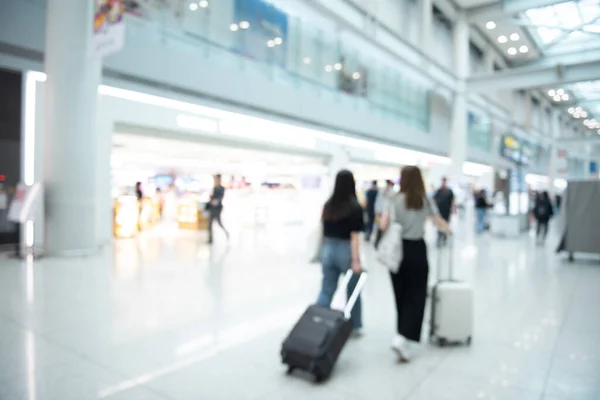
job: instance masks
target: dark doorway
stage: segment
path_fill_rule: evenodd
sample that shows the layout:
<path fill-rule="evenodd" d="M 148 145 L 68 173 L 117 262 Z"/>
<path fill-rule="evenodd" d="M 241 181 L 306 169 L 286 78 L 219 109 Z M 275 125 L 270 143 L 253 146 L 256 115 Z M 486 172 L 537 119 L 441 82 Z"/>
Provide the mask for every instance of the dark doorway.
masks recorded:
<path fill-rule="evenodd" d="M 22 74 L 18 72 L 8 71 L 0 69 L 0 117 L 0 246 L 18 243 L 19 239 L 19 228 L 17 224 L 7 221 L 8 208 L 15 192 L 16 186 L 21 179 L 21 127 L 22 105 Z"/>

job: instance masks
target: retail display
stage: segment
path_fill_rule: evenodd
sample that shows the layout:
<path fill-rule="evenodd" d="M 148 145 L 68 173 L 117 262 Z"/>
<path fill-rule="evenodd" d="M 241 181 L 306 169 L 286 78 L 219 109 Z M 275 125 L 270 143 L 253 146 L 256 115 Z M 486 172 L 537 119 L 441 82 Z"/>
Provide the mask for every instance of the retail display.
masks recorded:
<path fill-rule="evenodd" d="M 179 202 L 178 207 L 177 221 L 180 229 L 196 230 L 207 229 L 208 227 L 208 222 L 209 218 L 208 213 L 205 209 L 206 207 L 206 201 L 201 201 L 200 196 L 189 194 L 182 197 Z"/>
<path fill-rule="evenodd" d="M 113 222 L 113 233 L 116 238 L 127 238 L 134 237 L 139 231 L 138 221 L 140 212 L 139 211 L 139 205 L 135 196 L 121 196 L 114 201 L 113 208 L 113 213 L 114 217 Z"/>

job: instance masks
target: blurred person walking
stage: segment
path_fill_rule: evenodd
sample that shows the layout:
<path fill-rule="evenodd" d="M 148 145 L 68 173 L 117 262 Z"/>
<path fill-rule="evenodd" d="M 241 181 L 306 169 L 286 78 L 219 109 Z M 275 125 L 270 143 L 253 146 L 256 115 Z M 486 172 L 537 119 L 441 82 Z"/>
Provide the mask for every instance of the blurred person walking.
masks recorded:
<path fill-rule="evenodd" d="M 225 189 L 221 183 L 221 174 L 214 175 L 214 186 L 210 196 L 209 204 L 208 202 L 207 206 L 207 210 L 209 214 L 208 230 L 209 236 L 208 243 L 211 244 L 213 243 L 213 223 L 216 221 L 223 230 L 229 239 L 229 234 L 223 224 L 221 220 L 221 216 L 223 208 L 223 201 L 225 193 Z"/>
<path fill-rule="evenodd" d="M 329 307 L 331 303 L 338 284 L 339 277 L 351 268 L 354 273 L 348 284 L 347 293 L 348 298 L 358 283 L 358 275 L 362 270 L 360 255 L 360 233 L 364 231 L 364 222 L 363 211 L 357 199 L 355 179 L 352 173 L 347 170 L 342 170 L 337 174 L 333 192 L 324 205 L 322 212 L 323 240 L 321 252 L 322 276 L 322 287 L 317 301 L 318 305 Z M 351 319 L 355 334 L 359 334 L 362 327 L 362 308 L 360 295 L 351 312 Z"/>
<path fill-rule="evenodd" d="M 533 210 L 533 214 L 537 222 L 536 238 L 539 245 L 545 243 L 548 231 L 548 227 L 550 219 L 554 216 L 554 211 L 553 206 L 547 191 L 545 191 L 538 195 L 536 199 L 536 203 Z"/>
<path fill-rule="evenodd" d="M 451 215 L 455 210 L 455 197 L 453 192 L 447 185 L 447 179 L 443 177 L 441 187 L 435 192 L 433 198 L 439 211 L 441 217 L 449 224 L 450 222 Z M 447 236 L 442 232 L 438 230 L 438 238 L 437 243 L 438 247 L 444 246 L 447 242 Z"/>
<path fill-rule="evenodd" d="M 400 224 L 402 228 L 402 236 L 396 239 L 402 241 L 403 257 L 397 272 L 390 272 L 395 298 L 397 314 L 397 334 L 393 340 L 392 347 L 397 353 L 401 361 L 407 362 L 411 360 L 410 342 L 420 342 L 426 301 L 429 269 L 426 244 L 424 240 L 426 222 L 429 217 L 436 227 L 447 236 L 451 234 L 448 224 L 440 216 L 435 203 L 428 199 L 420 168 L 413 166 L 407 166 L 402 169 L 400 183 L 400 193 L 392 200 L 389 211 L 384 212 L 381 223 L 381 229 L 386 230 L 390 224 L 390 216 L 393 215 L 394 221 Z"/>
<path fill-rule="evenodd" d="M 385 210 L 389 209 L 390 202 L 391 202 L 394 196 L 394 183 L 390 180 L 386 180 L 386 185 L 384 189 L 378 194 L 375 205 L 376 218 L 380 220 Z M 377 229 L 374 245 L 377 249 L 383 233 L 379 225 Z"/>
<path fill-rule="evenodd" d="M 376 215 L 376 204 L 379 193 L 377 186 L 377 180 L 373 180 L 370 188 L 366 192 L 366 206 L 367 220 L 367 224 L 365 232 L 365 240 L 369 242 L 374 227 Z"/>
<path fill-rule="evenodd" d="M 484 233 L 487 228 L 487 211 L 490 206 L 487 199 L 487 192 L 483 189 L 476 192 L 475 197 L 476 221 L 476 233 L 480 234 Z"/>

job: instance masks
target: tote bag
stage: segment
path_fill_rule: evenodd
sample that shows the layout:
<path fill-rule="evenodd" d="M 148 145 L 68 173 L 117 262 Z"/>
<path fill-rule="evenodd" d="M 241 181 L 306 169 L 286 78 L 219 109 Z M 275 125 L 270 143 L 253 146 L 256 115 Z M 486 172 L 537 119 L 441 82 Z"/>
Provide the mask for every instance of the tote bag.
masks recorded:
<path fill-rule="evenodd" d="M 376 255 L 376 259 L 393 273 L 398 273 L 403 256 L 402 227 L 399 223 L 395 221 L 395 216 L 394 205 L 392 204 L 389 209 L 389 214 L 390 222 L 386 231 L 384 232 L 378 247 Z"/>

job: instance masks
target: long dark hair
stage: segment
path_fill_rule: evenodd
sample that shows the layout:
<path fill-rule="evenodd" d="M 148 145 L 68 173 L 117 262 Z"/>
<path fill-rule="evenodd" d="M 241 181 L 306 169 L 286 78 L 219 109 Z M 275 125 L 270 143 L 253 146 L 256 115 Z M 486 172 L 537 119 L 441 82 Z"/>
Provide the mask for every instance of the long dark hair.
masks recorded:
<path fill-rule="evenodd" d="M 416 166 L 407 166 L 401 169 L 400 187 L 401 186 L 400 192 L 405 194 L 405 204 L 407 209 L 419 210 L 423 208 L 426 195 L 426 190 L 420 169 Z"/>
<path fill-rule="evenodd" d="M 358 203 L 356 195 L 356 186 L 354 177 L 351 171 L 347 170 L 342 170 L 337 173 L 335 181 L 333 193 L 324 205 L 322 218 L 327 221 L 338 220 L 347 216 Z"/>

